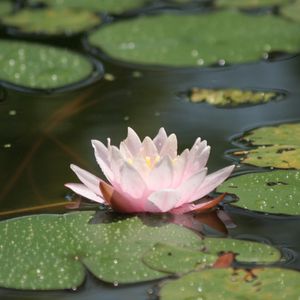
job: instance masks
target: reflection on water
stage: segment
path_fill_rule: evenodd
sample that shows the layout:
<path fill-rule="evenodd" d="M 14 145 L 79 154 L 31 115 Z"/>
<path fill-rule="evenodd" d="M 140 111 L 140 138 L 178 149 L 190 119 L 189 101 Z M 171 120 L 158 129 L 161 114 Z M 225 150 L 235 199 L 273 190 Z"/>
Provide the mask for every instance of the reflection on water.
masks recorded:
<path fill-rule="evenodd" d="M 162 125 L 169 133 L 174 132 L 178 135 L 181 149 L 191 146 L 197 136 L 202 136 L 212 147 L 212 153 L 208 164 L 210 172 L 228 165 L 223 153 L 232 147 L 230 141 L 231 137 L 245 130 L 262 125 L 300 119 L 299 103 L 300 95 L 300 56 L 271 63 L 263 62 L 222 68 L 169 70 L 134 68 L 127 66 L 119 66 L 111 62 L 104 62 L 105 71 L 113 75 L 114 80 L 102 80 L 78 91 L 53 94 L 30 94 L 9 90 L 6 95 L 1 88 L 0 101 L 0 183 L 0 212 L 32 206 L 63 202 L 68 192 L 63 183 L 76 180 L 68 166 L 72 162 L 96 174 L 98 170 L 90 143 L 91 139 L 105 140 L 107 136 L 112 138 L 113 143 L 118 143 L 126 134 L 127 126 L 133 127 L 141 136 L 148 135 L 153 136 Z M 299 226 L 300 220 L 296 218 L 279 218 L 245 213 L 231 208 L 229 213 L 237 227 L 230 230 L 229 234 L 235 237 L 251 238 L 266 240 L 277 246 L 290 249 L 294 255 L 288 266 L 300 269 L 300 249 L 299 234 L 296 230 Z M 257 88 L 282 90 L 287 91 L 286 100 L 256 106 L 231 109 L 216 108 L 205 104 L 196 105 L 184 101 L 178 97 L 179 93 L 196 86 L 233 88 Z M 0 290 L 0 298 L 4 300 L 59 299 L 99 299 L 100 294 L 102 300 L 121 299 L 148 299 L 153 283 L 141 284 L 115 288 L 99 282 L 90 275 L 85 284 L 78 292 L 46 292 L 40 293 Z"/>

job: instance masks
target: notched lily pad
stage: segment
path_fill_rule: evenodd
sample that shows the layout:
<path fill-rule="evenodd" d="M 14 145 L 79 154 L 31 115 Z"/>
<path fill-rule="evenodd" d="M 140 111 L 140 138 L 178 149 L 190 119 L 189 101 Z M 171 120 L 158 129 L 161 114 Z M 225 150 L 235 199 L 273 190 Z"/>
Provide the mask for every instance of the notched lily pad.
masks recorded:
<path fill-rule="evenodd" d="M 60 9 L 27 9 L 19 11 L 15 14 L 6 16 L 2 18 L 2 22 L 4 25 L 13 27 L 22 33 L 38 34 L 59 35 L 67 34 L 69 35 L 79 33 L 92 28 L 101 23 L 100 17 L 91 12 L 82 10 Z"/>
<path fill-rule="evenodd" d="M 110 13 L 119 14 L 123 13 L 127 11 L 139 8 L 145 4 L 147 0 L 121 0 L 123 1 L 117 0 L 83 0 L 85 1 L 79 0 L 31 0 L 30 3 L 35 4 L 41 3 L 47 5 L 51 7 L 64 8 L 73 8 L 86 9 L 91 11 L 100 12 L 106 12 Z"/>
<path fill-rule="evenodd" d="M 92 74 L 94 67 L 90 60 L 76 53 L 63 49 L 39 44 L 20 41 L 16 41 L 0 40 L 0 80 L 18 86 L 36 89 L 53 89 L 76 83 L 88 78 Z"/>
<path fill-rule="evenodd" d="M 271 268 L 267 269 L 253 269 L 250 273 L 244 270 L 222 269 L 211 269 L 203 271 L 190 273 L 177 280 L 169 281 L 162 285 L 160 292 L 160 300 L 172 300 L 176 299 L 181 300 L 212 299 L 231 299 L 235 300 L 246 299 L 274 299 L 279 300 L 286 299 L 298 299 L 300 295 L 299 283 L 300 275 L 299 271 L 288 270 L 277 268 Z"/>
<path fill-rule="evenodd" d="M 287 5 L 282 7 L 280 11 L 282 15 L 286 17 L 291 20 L 298 22 L 300 22 L 300 0 L 296 0 Z"/>
<path fill-rule="evenodd" d="M 279 214 L 296 215 L 300 215 L 300 171 L 287 170 L 277 170 L 279 171 L 252 173 L 238 176 L 229 179 L 216 190 L 221 193 L 226 192 L 234 194 L 240 199 L 236 202 L 232 204 L 235 206 L 255 211 Z"/>
<path fill-rule="evenodd" d="M 88 38 L 89 44 L 100 49 L 114 59 L 139 64 L 170 66 L 195 66 L 210 65 L 218 62 L 223 65 L 229 63 L 242 63 L 261 59 L 267 52 L 280 51 L 294 53 L 299 51 L 300 38 L 298 25 L 278 17 L 270 15 L 249 15 L 232 11 L 219 11 L 219 12 L 197 15 L 179 14 L 167 14 L 151 16 L 145 16 L 111 24 L 101 28 L 90 34 Z"/>
<path fill-rule="evenodd" d="M 216 5 L 220 7 L 232 7 L 241 8 L 245 9 L 250 8 L 265 7 L 282 5 L 286 3 L 290 2 L 290 0 L 242 0 L 244 1 L 236 0 L 216 0 Z"/>
<path fill-rule="evenodd" d="M 151 268 L 165 272 L 172 273 L 185 273 L 191 271 L 213 266 L 220 254 L 230 252 L 236 254 L 236 261 L 247 263 L 255 263 L 262 264 L 275 262 L 279 260 L 281 256 L 280 252 L 278 250 L 271 246 L 255 242 L 231 239 L 227 238 L 206 238 L 200 240 L 196 247 L 184 248 L 176 247 L 164 244 L 158 244 L 143 257 L 143 261 Z"/>
<path fill-rule="evenodd" d="M 289 169 L 300 169 L 300 123 L 296 123 L 292 124 L 285 124 L 278 126 L 272 126 L 259 128 L 251 131 L 239 140 L 247 142 L 258 147 L 245 151 L 237 151 L 232 154 L 235 155 L 243 155 L 241 162 L 262 167 L 271 167 Z"/>
<path fill-rule="evenodd" d="M 255 104 L 264 103 L 268 102 L 272 100 L 281 98 L 280 94 L 273 92 L 268 92 L 256 91 L 233 89 L 214 89 L 198 88 L 194 88 L 189 92 L 189 97 L 190 101 L 194 103 L 198 103 L 205 102 L 212 105 L 221 107 L 228 106 L 238 106 L 248 104 L 254 105 Z"/>
<path fill-rule="evenodd" d="M 148 251 L 158 242 L 162 242 L 181 247 L 191 247 L 199 241 L 198 235 L 187 229 L 173 224 L 159 227 L 152 227 L 144 225 L 139 218 L 135 217 L 120 221 L 104 224 L 88 224 L 93 217 L 94 212 L 78 212 L 62 215 L 38 215 L 8 220 L 0 223 L 0 287 L 37 290 L 68 289 L 74 289 L 83 283 L 86 268 L 101 280 L 116 284 L 137 282 L 160 278 L 167 274 L 151 269 L 144 264 L 141 259 L 144 253 Z"/>

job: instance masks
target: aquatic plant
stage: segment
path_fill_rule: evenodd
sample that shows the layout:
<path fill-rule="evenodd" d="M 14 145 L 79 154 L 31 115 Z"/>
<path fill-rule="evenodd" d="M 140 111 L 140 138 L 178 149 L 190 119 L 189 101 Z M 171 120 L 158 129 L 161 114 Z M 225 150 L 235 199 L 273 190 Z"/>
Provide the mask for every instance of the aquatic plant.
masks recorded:
<path fill-rule="evenodd" d="M 71 168 L 75 173 L 82 183 L 69 183 L 65 185 L 78 194 L 94 201 L 108 205 L 116 211 L 125 213 L 142 212 L 163 213 L 161 212 L 182 213 L 206 210 L 216 205 L 221 201 L 222 197 L 214 199 L 205 196 L 212 191 L 226 179 L 234 169 L 233 165 L 226 167 L 208 175 L 206 165 L 210 152 L 210 148 L 205 140 L 197 138 L 191 149 L 185 149 L 179 156 L 177 152 L 177 138 L 175 134 L 168 135 L 162 127 L 154 139 L 147 137 L 142 141 L 133 129 L 128 128 L 128 137 L 120 143 L 120 147 L 112 146 L 108 138 L 107 148 L 103 143 L 97 140 L 92 140 L 96 159 L 100 167 L 110 184 L 77 166 L 72 164 Z"/>

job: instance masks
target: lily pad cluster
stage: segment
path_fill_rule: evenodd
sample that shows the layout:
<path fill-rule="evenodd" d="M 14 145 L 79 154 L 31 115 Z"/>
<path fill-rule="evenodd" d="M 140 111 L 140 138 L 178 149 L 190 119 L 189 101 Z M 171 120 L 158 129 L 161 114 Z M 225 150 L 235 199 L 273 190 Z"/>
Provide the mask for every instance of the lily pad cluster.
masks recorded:
<path fill-rule="evenodd" d="M 1 1 L 0 2 L 0 18 L 12 12 L 13 8 L 12 2 L 10 1 L 3 0 Z"/>
<path fill-rule="evenodd" d="M 237 0 L 216 0 L 216 5 L 220 7 L 233 7 L 246 9 L 249 8 L 253 8 L 262 7 L 282 5 L 290 2 L 290 0 L 245 0 L 241 1 Z"/>
<path fill-rule="evenodd" d="M 121 0 L 123 1 L 117 0 L 83 0 L 85 1 L 79 0 L 31 0 L 30 3 L 34 4 L 41 3 L 47 5 L 51 7 L 62 8 L 67 8 L 84 9 L 96 12 L 105 12 L 117 14 L 120 14 L 126 11 L 136 9 L 142 7 L 146 2 L 146 0 Z"/>
<path fill-rule="evenodd" d="M 195 299 L 231 299 L 235 300 L 242 299 L 274 299 L 278 300 L 285 299 L 298 299 L 300 294 L 299 285 L 300 273 L 297 271 L 274 268 L 264 269 L 253 269 L 251 272 L 240 269 L 236 270 L 228 268 L 229 269 L 211 269 L 199 272 L 193 272 L 184 276 L 177 280 L 170 281 L 163 284 L 160 293 L 160 300 L 171 300 L 176 299 L 180 300 Z"/>
<path fill-rule="evenodd" d="M 2 40 L 0 42 L 0 79 L 10 84 L 17 85 L 22 87 L 38 89 L 53 89 L 72 84 L 77 83 L 89 77 L 93 71 L 94 67 L 91 61 L 81 55 L 68 50 L 40 44 L 20 41 Z"/>
<path fill-rule="evenodd" d="M 254 104 L 265 103 L 278 97 L 278 94 L 274 92 L 262 92 L 246 90 L 232 89 L 213 89 L 197 88 L 193 88 L 190 93 L 189 96 L 190 101 L 195 103 L 204 102 L 216 106 L 237 106 L 245 104 Z"/>
<path fill-rule="evenodd" d="M 88 40 L 91 45 L 100 49 L 113 58 L 122 61 L 139 64 L 169 66 L 196 66 L 209 65 L 220 62 L 225 63 L 239 63 L 261 59 L 265 53 L 273 51 L 282 51 L 290 53 L 298 52 L 300 39 L 298 25 L 272 15 L 249 15 L 232 11 L 222 11 L 218 12 L 198 15 L 186 14 L 182 15 L 174 14 L 167 14 L 151 16 L 145 16 L 116 23 L 101 28 L 90 34 Z"/>
<path fill-rule="evenodd" d="M 67 8 L 65 9 L 24 9 L 15 14 L 6 16 L 2 18 L 2 22 L 4 25 L 14 27 L 20 32 L 24 33 L 58 35 L 80 33 L 93 27 L 100 24 L 100 17 L 91 12 L 82 10 L 72 10 Z"/>
<path fill-rule="evenodd" d="M 8 220 L 0 223 L 1 240 L 0 245 L 0 287 L 34 290 L 75 289 L 84 281 L 86 268 L 99 279 L 113 284 L 138 282 L 161 278 L 173 273 L 192 271 L 199 268 L 209 267 L 217 260 L 220 252 L 231 252 L 236 254 L 239 260 L 249 262 L 268 263 L 278 261 L 281 257 L 279 251 L 270 246 L 253 242 L 210 238 L 202 239 L 195 233 L 181 226 L 170 224 L 157 227 L 144 225 L 138 217 L 134 217 L 109 223 L 95 223 L 94 212 L 78 212 L 61 215 L 37 215 Z"/>
<path fill-rule="evenodd" d="M 242 162 L 245 163 L 261 167 L 271 167 L 287 169 L 300 169 L 300 123 L 295 123 L 293 124 L 284 124 L 277 126 L 262 127 L 251 131 L 241 138 L 241 140 L 250 143 L 250 145 L 257 146 L 253 149 L 242 151 L 243 152 L 237 151 L 232 154 L 238 155 L 243 154 Z"/>
<path fill-rule="evenodd" d="M 238 201 L 233 203 L 232 205 L 246 209 L 255 211 L 279 214 L 296 215 L 300 215 L 300 171 L 292 170 L 287 171 L 283 170 L 277 170 L 279 171 L 251 173 L 234 177 L 228 180 L 217 189 L 218 192 L 226 192 L 234 194 L 238 197 Z"/>
<path fill-rule="evenodd" d="M 294 0 L 296 1 L 289 3 L 291 4 L 286 5 L 281 8 L 281 14 L 287 18 L 296 22 L 300 22 L 300 0 Z"/>

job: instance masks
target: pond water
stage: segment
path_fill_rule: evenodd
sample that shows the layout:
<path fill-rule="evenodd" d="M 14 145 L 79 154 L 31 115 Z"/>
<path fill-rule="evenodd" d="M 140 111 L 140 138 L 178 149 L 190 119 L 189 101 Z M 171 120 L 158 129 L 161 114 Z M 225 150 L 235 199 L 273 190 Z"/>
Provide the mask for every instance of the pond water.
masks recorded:
<path fill-rule="evenodd" d="M 230 164 L 230 160 L 224 154 L 234 147 L 230 141 L 233 137 L 255 127 L 277 123 L 296 121 L 300 119 L 300 59 L 299 55 L 289 58 L 223 67 L 201 68 L 154 68 L 121 64 L 100 56 L 93 56 L 102 61 L 106 73 L 113 75 L 114 80 L 102 79 L 79 89 L 54 93 L 32 93 L 5 88 L 0 105 L 0 160 L 1 164 L 0 179 L 0 217 L 4 219 L 30 213 L 12 212 L 20 209 L 53 204 L 58 204 L 52 208 L 41 209 L 36 212 L 60 212 L 67 211 L 61 203 L 72 194 L 63 187 L 64 183 L 76 180 L 69 168 L 69 163 L 75 163 L 96 174 L 98 170 L 90 143 L 91 139 L 105 140 L 109 136 L 116 145 L 125 137 L 128 126 L 132 127 L 142 136 L 154 136 L 159 128 L 163 126 L 170 133 L 175 132 L 178 137 L 180 150 L 191 146 L 198 135 L 207 140 L 212 149 L 208 165 L 210 172 Z M 296 217 L 264 215 L 224 206 L 236 225 L 234 229 L 229 229 L 229 236 L 268 242 L 280 248 L 288 258 L 284 266 L 290 268 L 300 269 L 300 219 Z M 0 289 L 0 299 L 7 300 L 92 299 L 155 299 L 155 282 L 115 287 L 109 284 L 104 284 L 89 275 L 83 286 L 76 291 L 38 292 L 29 292 Z M 284 100 L 271 102 L 263 105 L 247 106 L 232 109 L 226 108 L 218 108 L 205 104 L 190 103 L 178 95 L 196 86 L 223 88 L 248 88 L 285 91 L 286 95 Z M 51 41 L 86 53 L 79 39 L 72 42 Z"/>

